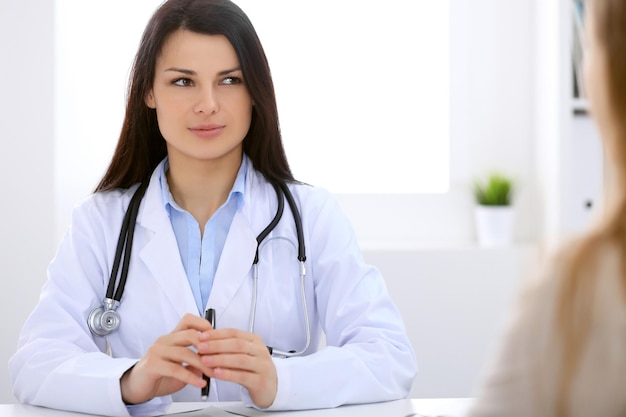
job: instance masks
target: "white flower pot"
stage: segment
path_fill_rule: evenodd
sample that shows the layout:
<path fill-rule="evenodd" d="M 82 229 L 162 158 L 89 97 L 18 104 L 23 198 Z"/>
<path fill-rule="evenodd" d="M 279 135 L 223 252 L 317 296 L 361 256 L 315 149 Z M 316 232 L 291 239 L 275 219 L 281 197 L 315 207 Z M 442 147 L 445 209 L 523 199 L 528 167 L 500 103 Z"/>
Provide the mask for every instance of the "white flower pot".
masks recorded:
<path fill-rule="evenodd" d="M 513 242 L 515 220 L 513 207 L 509 206 L 479 206 L 475 207 L 475 221 L 478 243 L 482 246 L 490 247 L 493 246 L 502 246 L 510 244 Z"/>

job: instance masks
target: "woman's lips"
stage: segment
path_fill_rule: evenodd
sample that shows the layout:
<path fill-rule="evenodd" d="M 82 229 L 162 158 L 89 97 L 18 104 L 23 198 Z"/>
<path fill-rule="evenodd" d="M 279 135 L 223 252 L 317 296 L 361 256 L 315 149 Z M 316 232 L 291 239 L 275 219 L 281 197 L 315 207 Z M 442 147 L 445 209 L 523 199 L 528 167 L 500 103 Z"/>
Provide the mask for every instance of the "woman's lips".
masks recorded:
<path fill-rule="evenodd" d="M 215 125 L 205 125 L 195 126 L 188 129 L 196 136 L 202 138 L 213 138 L 219 136 L 223 131 L 225 127 L 224 125 Z"/>

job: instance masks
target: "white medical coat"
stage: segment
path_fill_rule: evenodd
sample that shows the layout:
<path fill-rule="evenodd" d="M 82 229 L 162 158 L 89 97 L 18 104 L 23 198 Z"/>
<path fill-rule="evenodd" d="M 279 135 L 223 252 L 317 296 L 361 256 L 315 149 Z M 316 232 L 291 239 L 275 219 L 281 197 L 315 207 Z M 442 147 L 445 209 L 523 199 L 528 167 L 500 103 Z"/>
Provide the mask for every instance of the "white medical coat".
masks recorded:
<path fill-rule="evenodd" d="M 136 188 L 95 193 L 74 209 L 71 225 L 48 269 L 48 279 L 42 290 L 39 302 L 23 327 L 17 351 L 9 363 L 14 393 L 20 402 L 54 408 L 105 415 L 152 414 L 162 412 L 171 401 L 199 401 L 200 389 L 189 386 L 171 396 L 156 398 L 143 404 L 128 407 L 122 401 L 119 382 L 121 375 L 135 363 L 159 336 L 171 332 L 185 313 L 199 314 L 180 257 L 175 236 L 163 202 L 158 179 L 159 166 L 154 172 L 138 213 L 128 279 L 119 309 L 121 324 L 119 330 L 108 337 L 112 350 L 112 357 L 105 355 L 105 340 L 90 333 L 86 320 L 92 309 L 101 305 L 105 295 L 124 213 Z M 301 409 L 334 407 L 342 404 L 384 401 L 407 397 L 416 371 L 416 360 L 401 317 L 389 296 L 383 279 L 377 269 L 364 263 L 351 225 L 330 193 L 307 185 L 289 184 L 301 213 L 307 255 L 305 287 L 312 335 L 311 345 L 303 357 L 274 358 L 278 376 L 278 392 L 271 409 Z M 278 205 L 275 190 L 249 163 L 244 203 L 233 219 L 220 260 L 207 307 L 215 308 L 218 328 L 248 329 L 253 291 L 252 264 L 256 248 L 256 237 L 274 217 Z M 301 300 L 296 231 L 290 208 L 286 204 L 282 219 L 261 247 L 255 332 L 261 336 L 266 344 L 285 351 L 302 349 L 306 336 Z M 243 401 L 251 405 L 247 390 L 238 385 L 211 379 L 210 401 Z M 324 333 L 326 345 L 319 347 Z"/>

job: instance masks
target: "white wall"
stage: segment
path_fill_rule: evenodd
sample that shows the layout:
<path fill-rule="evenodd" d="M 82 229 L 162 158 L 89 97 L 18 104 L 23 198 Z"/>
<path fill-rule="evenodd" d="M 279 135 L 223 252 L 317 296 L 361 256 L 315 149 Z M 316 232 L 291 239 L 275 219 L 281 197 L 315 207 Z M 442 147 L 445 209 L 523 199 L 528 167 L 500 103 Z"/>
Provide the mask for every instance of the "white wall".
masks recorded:
<path fill-rule="evenodd" d="M 518 212 L 518 242 L 534 242 L 546 230 L 540 216 L 550 208 L 535 201 L 538 184 L 561 174 L 547 169 L 538 176 L 533 158 L 539 153 L 550 162 L 549 153 L 537 151 L 534 110 L 535 58 L 535 4 L 552 3 L 543 1 L 451 0 L 451 192 L 445 195 L 387 196 L 380 205 L 374 206 L 363 196 L 340 196 L 340 201 L 352 217 L 367 259 L 378 265 L 386 276 L 391 291 L 406 319 L 423 371 L 414 385 L 413 396 L 467 396 L 502 315 L 527 266 L 535 262 L 533 248 L 523 245 L 501 250 L 484 251 L 471 246 L 474 236 L 468 185 L 475 174 L 502 167 L 519 179 Z M 4 156 L 0 176 L 4 199 L 0 212 L 2 218 L 0 264 L 3 268 L 0 293 L 6 296 L 0 308 L 3 319 L 0 347 L 0 362 L 5 363 L 14 351 L 19 329 L 35 303 L 56 243 L 55 226 L 63 230 L 68 224 L 57 224 L 53 207 L 67 207 L 68 202 L 55 202 L 53 155 L 52 28 L 53 2 L 33 0 L 0 0 L 0 73 L 5 81 L 0 92 L 0 124 Z M 5 367 L 0 367 L 0 402 L 13 402 Z M 547 19 L 542 34 L 550 34 L 551 19 Z M 416 239 L 428 245 L 419 249 L 412 244 Z M 391 231 L 396 242 L 388 242 Z M 460 323 L 461 315 L 468 323 Z"/>
<path fill-rule="evenodd" d="M 0 141 L 2 145 L 2 160 L 0 164 L 0 188 L 2 195 L 0 206 L 0 294 L 2 298 L 0 305 L 0 332 L 0 404 L 13 401 L 6 364 L 15 349 L 20 328 L 37 301 L 39 288 L 44 283 L 46 267 L 54 253 L 53 235 L 54 231 L 53 156 L 53 75 L 52 2 L 36 0 L 0 0 L 0 130 Z"/>
<path fill-rule="evenodd" d="M 535 245 L 520 245 L 513 247 L 481 249 L 474 246 L 460 247 L 454 249 L 406 247 L 364 251 L 366 260 L 377 266 L 386 278 L 388 289 L 403 315 L 409 336 L 416 352 L 419 370 L 410 394 L 411 398 L 460 398 L 472 396 L 497 338 L 501 331 L 510 304 L 515 298 L 518 289 L 539 260 L 539 253 Z"/>

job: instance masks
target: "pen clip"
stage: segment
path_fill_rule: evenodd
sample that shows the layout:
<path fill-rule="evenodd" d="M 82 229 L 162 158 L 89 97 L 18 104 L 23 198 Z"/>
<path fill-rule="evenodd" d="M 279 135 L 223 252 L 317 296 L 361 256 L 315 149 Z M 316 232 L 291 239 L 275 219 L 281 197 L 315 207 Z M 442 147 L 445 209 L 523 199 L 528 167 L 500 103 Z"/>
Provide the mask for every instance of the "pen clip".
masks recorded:
<path fill-rule="evenodd" d="M 216 317 L 215 310 L 212 308 L 210 308 L 206 310 L 205 314 L 205 318 L 211 325 L 213 330 L 214 329 L 215 329 L 216 320 L 215 319 L 215 315 Z"/>

